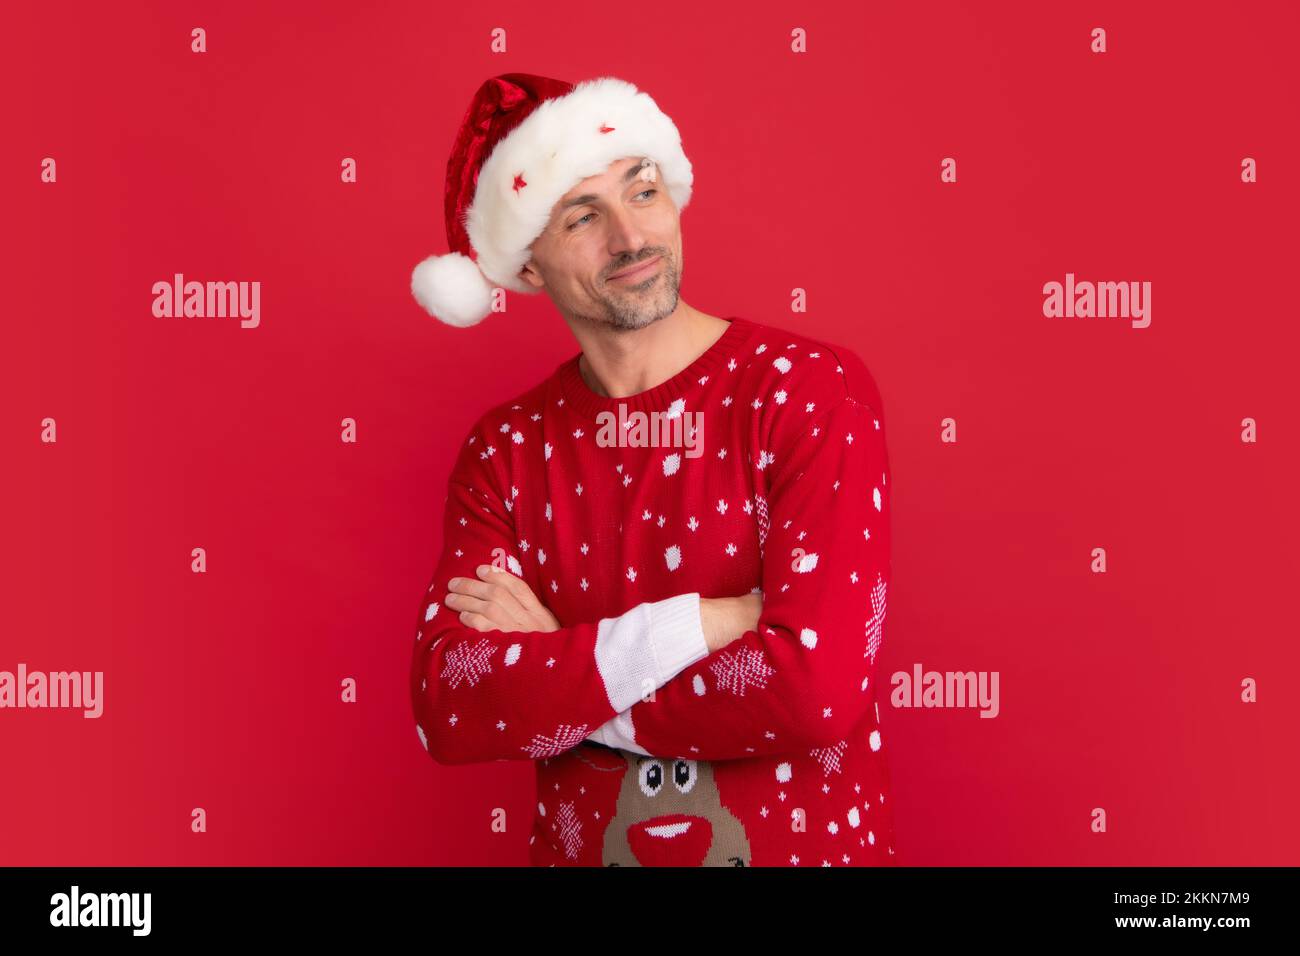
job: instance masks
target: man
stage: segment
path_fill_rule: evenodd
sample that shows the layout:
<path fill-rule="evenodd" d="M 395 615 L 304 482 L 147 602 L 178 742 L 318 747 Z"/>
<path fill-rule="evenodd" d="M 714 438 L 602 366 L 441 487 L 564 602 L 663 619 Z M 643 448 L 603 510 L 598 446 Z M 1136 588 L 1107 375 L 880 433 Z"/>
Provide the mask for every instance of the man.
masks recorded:
<path fill-rule="evenodd" d="M 888 775 L 878 724 L 875 659 L 882 638 L 890 567 L 888 466 L 879 391 L 853 352 L 740 317 L 720 318 L 694 309 L 678 295 L 683 263 L 680 213 L 689 200 L 693 176 L 675 127 L 646 94 L 613 77 L 571 85 L 521 73 L 489 79 L 471 104 L 449 166 L 446 210 L 451 253 L 421 262 L 411 279 L 416 297 L 437 318 L 464 327 L 485 318 L 498 289 L 547 293 L 582 348 L 544 382 L 483 414 L 462 442 L 448 486 L 442 554 L 424 601 L 410 675 L 418 735 L 434 759 L 447 765 L 512 758 L 537 761 L 538 802 L 529 848 L 533 865 L 887 865 L 895 862 Z"/>

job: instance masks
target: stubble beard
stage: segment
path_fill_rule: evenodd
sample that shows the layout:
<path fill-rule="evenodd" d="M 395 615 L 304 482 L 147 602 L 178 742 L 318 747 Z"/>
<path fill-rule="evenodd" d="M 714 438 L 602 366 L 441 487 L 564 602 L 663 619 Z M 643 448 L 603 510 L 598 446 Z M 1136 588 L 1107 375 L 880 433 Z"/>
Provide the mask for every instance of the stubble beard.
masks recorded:
<path fill-rule="evenodd" d="M 680 277 L 676 262 L 670 254 L 664 253 L 659 273 L 640 283 L 629 285 L 614 282 L 604 287 L 612 291 L 601 298 L 606 310 L 601 322 L 615 329 L 628 331 L 643 328 L 670 315 L 677 307 L 679 297 Z"/>

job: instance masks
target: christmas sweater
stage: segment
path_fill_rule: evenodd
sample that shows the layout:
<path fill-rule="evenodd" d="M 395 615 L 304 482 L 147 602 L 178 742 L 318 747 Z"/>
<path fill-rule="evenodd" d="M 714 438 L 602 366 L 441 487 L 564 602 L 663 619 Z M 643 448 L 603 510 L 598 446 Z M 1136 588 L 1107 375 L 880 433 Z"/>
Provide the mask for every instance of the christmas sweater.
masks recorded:
<path fill-rule="evenodd" d="M 883 636 L 890 575 L 889 473 L 880 394 L 867 368 L 852 351 L 747 319 L 733 317 L 719 339 L 677 375 L 646 391 L 620 399 L 600 396 L 583 381 L 575 354 L 539 385 L 483 414 L 462 441 L 448 484 L 441 554 L 420 611 L 409 683 L 419 738 L 435 762 L 450 765 L 516 759 L 534 761 L 538 796 L 528 847 L 532 865 L 670 866 L 889 865 L 896 863 L 887 763 L 879 725 L 875 663 Z M 562 625 L 551 632 L 479 631 L 444 604 L 452 577 L 473 578 L 483 564 L 520 576 Z M 759 592 L 763 605 L 756 628 L 712 654 L 703 640 L 698 601 Z"/>

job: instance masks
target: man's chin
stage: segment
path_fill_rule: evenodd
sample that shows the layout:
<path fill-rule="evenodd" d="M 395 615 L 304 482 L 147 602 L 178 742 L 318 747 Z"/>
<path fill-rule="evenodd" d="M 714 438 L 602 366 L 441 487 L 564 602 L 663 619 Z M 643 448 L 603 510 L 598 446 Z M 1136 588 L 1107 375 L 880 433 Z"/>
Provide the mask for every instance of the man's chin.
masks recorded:
<path fill-rule="evenodd" d="M 615 328 L 626 331 L 632 331 L 647 327 L 652 324 L 661 317 L 654 313 L 629 316 L 624 313 L 615 313 L 609 317 L 608 324 Z"/>
<path fill-rule="evenodd" d="M 646 327 L 670 315 L 676 306 L 676 296 L 667 304 L 659 302 L 649 303 L 643 307 L 631 309 L 621 308 L 612 303 L 607 309 L 607 319 L 610 324 L 621 329 L 632 330 Z"/>

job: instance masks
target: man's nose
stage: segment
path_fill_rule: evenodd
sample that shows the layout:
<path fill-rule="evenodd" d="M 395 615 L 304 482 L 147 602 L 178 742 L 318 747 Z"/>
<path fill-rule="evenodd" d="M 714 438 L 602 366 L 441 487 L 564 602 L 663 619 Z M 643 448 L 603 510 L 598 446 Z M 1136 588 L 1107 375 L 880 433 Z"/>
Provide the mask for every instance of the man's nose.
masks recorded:
<path fill-rule="evenodd" d="M 644 233 L 630 212 L 616 208 L 607 219 L 609 226 L 609 252 L 613 258 L 629 254 L 634 260 L 646 243 Z"/>

